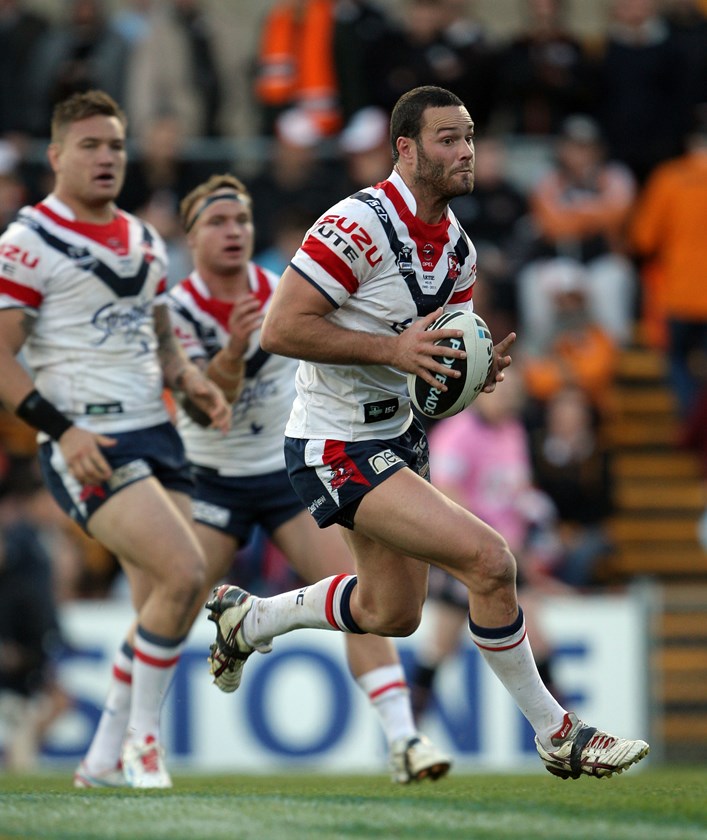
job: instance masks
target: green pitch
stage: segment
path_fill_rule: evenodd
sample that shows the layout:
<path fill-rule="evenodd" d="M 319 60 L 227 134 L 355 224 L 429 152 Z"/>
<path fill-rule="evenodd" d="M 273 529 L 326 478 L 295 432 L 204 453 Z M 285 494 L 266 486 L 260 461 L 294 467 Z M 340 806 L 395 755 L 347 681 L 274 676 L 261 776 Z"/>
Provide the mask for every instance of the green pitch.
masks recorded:
<path fill-rule="evenodd" d="M 453 775 L 439 782 L 397 788 L 383 776 L 334 776 L 308 775 L 266 776 L 175 776 L 175 788 L 169 791 L 76 791 L 70 786 L 71 774 L 17 777 L 0 775 L 0 840 L 15 838 L 51 840 L 239 840 L 436 840 L 611 840 L 707 840 L 707 769 L 650 768 L 605 780 L 562 781 L 547 775 Z"/>

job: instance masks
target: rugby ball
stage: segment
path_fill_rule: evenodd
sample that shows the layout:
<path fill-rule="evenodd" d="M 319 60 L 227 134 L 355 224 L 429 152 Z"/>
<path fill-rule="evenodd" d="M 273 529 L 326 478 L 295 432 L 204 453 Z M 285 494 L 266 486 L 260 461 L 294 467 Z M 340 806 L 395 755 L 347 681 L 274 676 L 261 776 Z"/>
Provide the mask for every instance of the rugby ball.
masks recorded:
<path fill-rule="evenodd" d="M 408 374 L 407 379 L 409 394 L 414 405 L 425 418 L 440 419 L 456 414 L 471 404 L 482 390 L 491 368 L 493 359 L 493 341 L 487 325 L 476 313 L 465 311 L 446 312 L 433 322 L 427 329 L 432 330 L 445 328 L 462 330 L 463 336 L 439 340 L 436 344 L 466 351 L 468 358 L 436 357 L 450 370 L 459 370 L 462 376 L 454 378 L 438 372 L 435 377 L 448 387 L 446 392 L 430 385 L 415 374 Z"/>

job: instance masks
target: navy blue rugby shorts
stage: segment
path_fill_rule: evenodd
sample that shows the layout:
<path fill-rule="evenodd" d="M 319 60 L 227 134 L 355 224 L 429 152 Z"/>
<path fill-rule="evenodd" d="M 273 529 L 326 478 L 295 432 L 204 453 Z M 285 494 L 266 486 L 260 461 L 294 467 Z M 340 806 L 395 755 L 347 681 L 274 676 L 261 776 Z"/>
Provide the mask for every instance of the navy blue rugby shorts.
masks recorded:
<path fill-rule="evenodd" d="M 46 485 L 62 509 L 86 530 L 89 519 L 101 505 L 122 489 L 137 481 L 154 476 L 166 489 L 191 495 L 193 491 L 193 483 L 182 440 L 172 423 L 166 422 L 156 426 L 129 432 L 105 433 L 118 441 L 115 445 L 101 450 L 113 471 L 111 478 L 100 485 L 90 486 L 81 485 L 70 473 L 57 443 L 53 441 L 47 441 L 40 446 L 39 455 L 40 467 Z"/>
<path fill-rule="evenodd" d="M 404 434 L 394 438 L 357 441 L 350 442 L 335 440 L 285 438 L 285 457 L 290 480 L 302 503 L 314 517 L 320 529 L 336 523 L 353 530 L 355 513 L 364 495 L 401 469 L 410 468 L 429 481 L 429 452 L 426 434 L 418 419 L 413 417 L 413 422 Z"/>
<path fill-rule="evenodd" d="M 194 465 L 192 469 L 195 482 L 192 510 L 194 520 L 234 537 L 241 545 L 245 545 L 255 525 L 260 525 L 270 536 L 278 527 L 294 518 L 305 509 L 293 490 L 285 470 L 247 477 L 231 477 L 221 476 L 218 471 L 211 468 Z"/>

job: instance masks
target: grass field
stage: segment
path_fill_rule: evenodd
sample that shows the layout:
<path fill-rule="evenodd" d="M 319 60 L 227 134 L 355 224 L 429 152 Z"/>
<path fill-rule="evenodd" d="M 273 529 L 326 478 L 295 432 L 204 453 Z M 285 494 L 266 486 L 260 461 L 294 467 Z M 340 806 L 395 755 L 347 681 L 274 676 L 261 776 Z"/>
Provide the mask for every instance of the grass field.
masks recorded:
<path fill-rule="evenodd" d="M 309 775 L 265 776 L 177 776 L 171 791 L 78 791 L 70 787 L 70 775 L 0 776 L 0 839 L 27 838 L 34 840 L 163 840 L 378 840 L 403 838 L 451 840 L 536 840 L 707 840 L 707 769 L 651 768 L 606 780 L 563 781 L 544 774 L 522 775 L 454 775 L 439 782 L 397 788 L 383 776 L 333 776 Z"/>

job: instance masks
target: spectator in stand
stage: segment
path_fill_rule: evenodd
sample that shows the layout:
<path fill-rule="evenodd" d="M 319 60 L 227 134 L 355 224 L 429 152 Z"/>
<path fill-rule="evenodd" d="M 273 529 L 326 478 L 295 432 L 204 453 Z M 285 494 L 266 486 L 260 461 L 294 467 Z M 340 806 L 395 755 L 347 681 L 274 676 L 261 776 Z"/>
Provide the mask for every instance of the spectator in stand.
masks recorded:
<path fill-rule="evenodd" d="M 511 181 L 508 176 L 506 145 L 501 137 L 487 134 L 475 140 L 475 176 L 473 192 L 453 199 L 450 205 L 464 229 L 473 231 L 478 255 L 479 270 L 483 276 L 483 283 L 489 287 L 490 298 L 481 309 L 487 316 L 491 309 L 506 319 L 505 326 L 498 325 L 492 334 L 514 329 L 517 322 L 516 289 L 516 273 L 527 258 L 530 245 L 530 230 L 527 197 Z M 475 288 L 475 301 L 479 292 Z"/>
<path fill-rule="evenodd" d="M 389 112 L 395 100 L 388 93 L 385 83 L 387 77 L 391 45 L 399 41 L 399 28 L 384 8 L 375 3 L 364 0 L 337 0 L 334 4 L 334 27 L 333 38 L 334 62 L 343 123 L 348 123 L 355 114 L 363 108 L 377 107 Z"/>
<path fill-rule="evenodd" d="M 342 153 L 349 182 L 348 191 L 352 193 L 372 184 L 378 183 L 385 179 L 389 173 L 392 163 L 389 135 L 389 115 L 380 108 L 370 106 L 360 110 L 353 116 L 340 135 L 339 146 Z"/>
<path fill-rule="evenodd" d="M 333 46 L 334 36 L 334 0 L 277 0 L 264 15 L 256 60 L 254 94 L 262 113 L 264 134 L 273 134 L 278 116 L 292 108 L 304 109 L 322 137 L 337 134 L 343 124 Z"/>
<path fill-rule="evenodd" d="M 0 0 L 0 137 L 24 137 L 30 134 L 32 126 L 28 94 L 26 87 L 28 75 L 31 67 L 30 58 L 35 42 L 48 30 L 48 22 L 44 16 L 27 7 L 25 0 Z"/>
<path fill-rule="evenodd" d="M 591 315 L 588 305 L 587 287 L 589 282 L 586 271 L 580 263 L 566 258 L 556 258 L 547 262 L 539 272 L 538 293 L 551 301 L 553 329 L 546 341 L 534 344 L 532 334 L 525 343 L 525 357 L 522 363 L 528 395 L 528 422 L 533 427 L 537 415 L 554 395 L 568 386 L 579 387 L 585 392 L 596 410 L 602 414 L 611 408 L 611 388 L 614 378 L 617 350 L 614 340 Z"/>
<path fill-rule="evenodd" d="M 72 94 L 98 88 L 102 89 L 118 102 L 123 102 L 125 97 L 125 72 L 130 50 L 128 43 L 110 27 L 105 0 L 66 0 L 63 20 L 57 25 L 50 27 L 35 41 L 28 64 L 27 99 L 30 116 L 30 130 L 36 137 L 45 137 L 55 104 Z"/>
<path fill-rule="evenodd" d="M 520 0 L 521 15 L 526 20 L 522 32 L 502 49 L 500 54 L 497 105 L 494 115 L 503 127 L 515 134 L 548 136 L 556 133 L 567 116 L 586 110 L 592 100 L 592 83 L 589 62 L 580 39 L 571 32 L 567 23 L 567 3 L 563 0 Z"/>
<path fill-rule="evenodd" d="M 271 271 L 280 276 L 300 246 L 307 232 L 315 220 L 310 212 L 296 205 L 286 204 L 276 213 L 274 220 L 274 240 L 270 246 L 256 255 L 255 260 L 260 266 Z"/>
<path fill-rule="evenodd" d="M 683 80 L 680 87 L 685 91 L 688 108 L 695 108 L 699 103 L 707 101 L 707 5 L 699 0 L 663 0 L 663 16 L 667 23 L 671 35 L 683 60 Z"/>
<path fill-rule="evenodd" d="M 683 419 L 687 417 L 695 401 L 701 380 L 693 368 L 693 358 L 698 351 L 707 356 L 707 284 L 703 273 L 707 257 L 707 103 L 697 109 L 693 129 L 687 139 L 687 151 L 681 156 L 660 166 L 654 171 L 641 194 L 631 228 L 631 240 L 637 254 L 645 261 L 642 273 L 643 278 L 651 284 L 653 293 L 658 295 L 667 334 L 667 344 L 671 383 L 677 398 L 679 410 Z"/>
<path fill-rule="evenodd" d="M 558 578 L 572 587 L 585 588 L 596 583 L 596 572 L 601 559 L 611 548 L 606 526 L 607 520 L 613 508 L 610 453 L 603 439 L 601 421 L 586 392 L 581 388 L 569 385 L 559 389 L 547 400 L 541 425 L 532 433 L 531 444 L 534 477 L 539 489 L 548 495 L 556 507 L 559 516 L 558 531 L 561 541 L 562 562 L 554 570 Z"/>
<path fill-rule="evenodd" d="M 389 112 L 399 96 L 418 85 L 431 84 L 442 85 L 470 103 L 477 131 L 484 128 L 488 121 L 494 100 L 496 67 L 495 51 L 487 39 L 482 25 L 472 17 L 472 4 L 455 0 L 406 0 L 402 12 L 402 27 L 396 38 L 392 38 L 387 46 L 388 66 L 380 82 L 386 97 L 383 105 Z"/>
<path fill-rule="evenodd" d="M 584 115 L 573 115 L 564 122 L 556 146 L 555 160 L 550 169 L 530 192 L 531 219 L 536 231 L 536 240 L 532 252 L 534 257 L 518 276 L 518 304 L 523 333 L 538 341 L 544 341 L 551 326 L 547 298 L 539 292 L 539 278 L 545 259 L 563 256 L 576 260 L 585 266 L 590 309 L 593 316 L 619 344 L 624 344 L 631 339 L 635 320 L 636 276 L 632 263 L 623 252 L 625 229 L 636 195 L 636 183 L 630 171 L 622 164 L 605 158 L 603 142 L 596 123 Z"/>
<path fill-rule="evenodd" d="M 308 111 L 300 108 L 284 112 L 277 119 L 275 136 L 271 155 L 265 167 L 248 181 L 247 185 L 253 198 L 256 239 L 256 253 L 271 246 L 276 239 L 275 220 L 284 206 L 295 205 L 310 213 L 313 220 L 326 210 L 335 196 L 339 196 L 345 191 L 341 184 L 345 177 L 339 162 L 331 163 L 319 156 L 319 151 L 323 138 L 318 126 Z"/>
<path fill-rule="evenodd" d="M 182 134 L 188 137 L 211 137 L 220 135 L 219 122 L 223 87 L 218 62 L 214 53 L 213 37 L 204 5 L 200 0 L 169 0 L 169 2 L 152 2 L 147 19 L 148 30 L 133 46 L 128 68 L 125 101 L 132 135 L 139 138 L 145 135 L 155 117 L 166 112 L 177 116 Z"/>
<path fill-rule="evenodd" d="M 683 60 L 676 40 L 672 37 L 665 21 L 658 15 L 656 0 L 612 0 L 610 25 L 597 62 L 597 87 L 596 114 L 607 142 L 609 156 L 628 165 L 641 184 L 657 164 L 679 154 L 688 122 L 685 92 L 682 88 L 683 76 Z M 656 114 L 671 115 L 666 119 L 656 119 Z"/>
<path fill-rule="evenodd" d="M 559 539 L 554 531 L 556 513 L 552 502 L 533 487 L 528 434 L 522 422 L 523 390 L 519 374 L 506 375 L 503 388 L 480 396 L 468 410 L 435 424 L 429 434 L 431 481 L 448 497 L 469 510 L 504 536 L 518 560 L 519 597 L 533 641 L 533 650 L 540 676 L 554 695 L 558 696 L 552 674 L 552 649 L 537 620 L 537 610 L 544 595 L 561 592 L 565 594 L 570 590 L 554 578 L 553 568 L 558 562 Z M 435 566 L 430 568 L 428 601 L 435 603 L 431 615 L 432 627 L 421 648 L 411 679 L 414 712 L 418 720 L 427 708 L 434 679 L 441 664 L 460 647 L 468 618 L 468 599 L 466 590 L 460 582 Z"/>

